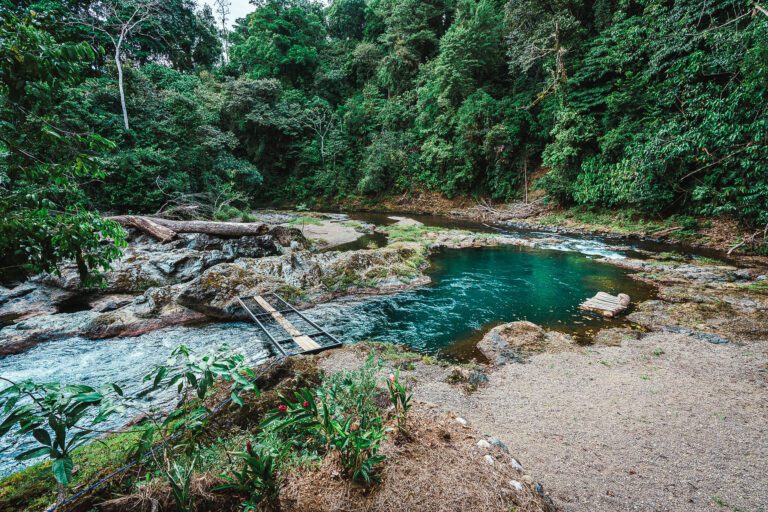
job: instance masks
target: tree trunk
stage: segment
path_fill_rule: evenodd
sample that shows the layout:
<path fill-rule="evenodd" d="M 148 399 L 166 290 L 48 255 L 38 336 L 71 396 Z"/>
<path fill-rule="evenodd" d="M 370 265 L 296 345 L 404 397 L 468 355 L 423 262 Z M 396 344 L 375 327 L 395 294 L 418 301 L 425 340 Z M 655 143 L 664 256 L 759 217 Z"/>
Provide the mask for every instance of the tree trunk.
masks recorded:
<path fill-rule="evenodd" d="M 199 221 L 178 221 L 153 217 L 133 216 L 114 216 L 107 218 L 126 226 L 134 227 L 162 241 L 168 240 L 167 236 L 172 232 L 174 237 L 176 233 L 200 233 L 224 237 L 259 236 L 267 233 L 270 228 L 264 223 L 246 223 Z"/>
<path fill-rule="evenodd" d="M 165 242 L 174 238 L 177 233 L 171 229 L 161 225 L 146 217 L 136 216 L 116 216 L 114 217 L 109 217 L 109 219 L 119 223 L 123 226 L 135 228 L 157 239 L 161 242 Z"/>
<path fill-rule="evenodd" d="M 129 123 L 126 104 L 124 88 L 123 69 L 122 71 L 121 54 L 120 45 L 118 44 L 115 51 L 115 57 L 118 74 L 118 83 L 120 99 L 125 131 L 129 130 Z"/>

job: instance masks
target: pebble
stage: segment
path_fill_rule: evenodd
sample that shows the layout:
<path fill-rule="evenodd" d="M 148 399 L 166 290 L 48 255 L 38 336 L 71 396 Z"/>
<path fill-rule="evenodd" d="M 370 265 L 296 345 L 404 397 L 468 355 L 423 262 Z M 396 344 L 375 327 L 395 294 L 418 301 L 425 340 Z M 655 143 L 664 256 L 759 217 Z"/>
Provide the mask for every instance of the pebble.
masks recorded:
<path fill-rule="evenodd" d="M 460 417 L 456 417 L 455 420 L 458 423 L 463 426 L 467 426 L 468 422 L 464 418 Z"/>
<path fill-rule="evenodd" d="M 485 449 L 489 449 L 491 448 L 491 444 L 487 441 L 482 439 L 477 443 L 478 448 Z"/>
<path fill-rule="evenodd" d="M 759 281 L 763 281 L 768 280 L 768 276 L 764 275 L 759 275 L 761 276 L 757 276 L 756 280 Z"/>
<path fill-rule="evenodd" d="M 507 453 L 509 453 L 509 449 L 508 448 L 502 441 L 495 437 L 489 437 L 488 440 L 490 444 L 502 450 Z"/>
<path fill-rule="evenodd" d="M 535 491 L 539 494 L 542 495 L 544 494 L 543 487 L 541 483 L 536 483 L 535 487 Z"/>
<path fill-rule="evenodd" d="M 511 460 L 511 464 L 514 469 L 520 472 L 523 472 L 523 467 L 516 459 L 512 458 Z"/>
<path fill-rule="evenodd" d="M 531 476 L 529 475 L 523 475 L 521 478 L 522 481 L 527 484 L 531 485 L 533 484 L 533 480 Z"/>
<path fill-rule="evenodd" d="M 495 464 L 495 460 L 491 455 L 487 454 L 484 457 L 485 462 L 490 465 L 494 465 Z"/>
<path fill-rule="evenodd" d="M 524 487 L 522 483 L 516 480 L 510 480 L 509 482 L 510 486 L 516 490 L 517 492 L 521 491 L 525 488 Z"/>

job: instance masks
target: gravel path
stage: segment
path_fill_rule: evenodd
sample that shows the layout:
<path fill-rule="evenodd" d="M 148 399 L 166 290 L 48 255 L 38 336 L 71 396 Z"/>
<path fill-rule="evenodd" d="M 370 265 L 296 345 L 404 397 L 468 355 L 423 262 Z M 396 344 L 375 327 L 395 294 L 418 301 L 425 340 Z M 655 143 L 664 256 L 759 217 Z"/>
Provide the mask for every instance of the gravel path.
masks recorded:
<path fill-rule="evenodd" d="M 681 335 L 653 334 L 619 347 L 593 347 L 583 351 L 535 355 L 525 364 L 509 364 L 489 374 L 489 384 L 469 395 L 445 381 L 449 370 L 421 364 L 413 372 L 415 397 L 459 414 L 487 434 L 497 436 L 565 510 L 582 511 L 768 511 L 768 341 L 744 345 L 713 345 Z M 358 356 L 347 350 L 331 354 L 324 364 L 330 369 L 351 365 Z"/>

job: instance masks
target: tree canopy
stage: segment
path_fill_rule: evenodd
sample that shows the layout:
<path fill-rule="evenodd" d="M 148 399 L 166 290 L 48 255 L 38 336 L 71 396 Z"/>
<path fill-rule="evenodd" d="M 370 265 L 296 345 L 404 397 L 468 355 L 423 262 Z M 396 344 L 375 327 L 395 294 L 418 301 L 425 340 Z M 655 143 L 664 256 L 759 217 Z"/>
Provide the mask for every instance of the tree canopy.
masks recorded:
<path fill-rule="evenodd" d="M 154 212 L 189 200 L 223 216 L 227 208 L 367 196 L 371 198 L 418 189 L 507 200 L 519 198 L 530 174 L 543 177 L 536 183 L 551 201 L 591 208 L 630 208 L 648 214 L 731 215 L 749 227 L 768 225 L 768 18 L 748 0 L 565 0 L 333 0 L 329 5 L 315 0 L 263 0 L 226 35 L 210 8 L 198 8 L 192 0 L 163 1 L 135 28 L 118 58 L 107 34 L 127 2 L 108 0 L 1 1 L 2 29 L 0 183 L 2 187 L 4 262 L 50 270 L 60 258 L 82 258 L 85 269 L 107 262 L 111 256 L 102 240 L 120 238 L 116 229 L 93 212 Z M 123 66 L 125 106 L 131 127 L 124 129 L 117 79 L 118 62 Z"/>

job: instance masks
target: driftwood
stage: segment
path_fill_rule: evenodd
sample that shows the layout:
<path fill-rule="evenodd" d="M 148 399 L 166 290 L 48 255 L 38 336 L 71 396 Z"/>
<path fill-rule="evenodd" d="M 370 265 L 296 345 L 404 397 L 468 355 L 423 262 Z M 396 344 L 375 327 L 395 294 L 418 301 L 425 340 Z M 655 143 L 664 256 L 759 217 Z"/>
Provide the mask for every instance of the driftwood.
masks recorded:
<path fill-rule="evenodd" d="M 163 242 L 172 239 L 178 233 L 201 233 L 215 236 L 228 237 L 257 236 L 267 233 L 269 229 L 267 225 L 262 223 L 247 223 L 200 221 L 178 221 L 154 217 L 134 216 L 113 216 L 108 218 L 124 226 L 133 227 Z"/>
<path fill-rule="evenodd" d="M 683 230 L 683 227 L 678 226 L 676 227 L 667 228 L 651 233 L 655 237 L 664 237 L 676 232 Z"/>
<path fill-rule="evenodd" d="M 539 200 L 524 203 L 520 202 L 503 205 L 503 208 L 497 208 L 482 199 L 476 203 L 471 209 L 476 214 L 475 216 L 486 221 L 493 221 L 520 220 L 529 218 L 542 212 L 545 208 Z"/>

